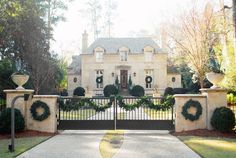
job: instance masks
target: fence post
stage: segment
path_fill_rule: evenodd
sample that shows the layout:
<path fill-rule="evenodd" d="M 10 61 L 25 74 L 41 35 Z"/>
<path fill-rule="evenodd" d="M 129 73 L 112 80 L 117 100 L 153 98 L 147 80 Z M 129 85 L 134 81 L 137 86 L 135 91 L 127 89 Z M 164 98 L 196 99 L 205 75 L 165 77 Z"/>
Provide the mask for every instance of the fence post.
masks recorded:
<path fill-rule="evenodd" d="M 114 130 L 116 130 L 116 125 L 117 121 L 116 123 L 117 119 L 117 115 L 116 117 L 117 109 L 117 101 L 116 97 L 114 97 L 114 101 L 113 106 L 114 107 L 113 110 L 114 124 Z"/>

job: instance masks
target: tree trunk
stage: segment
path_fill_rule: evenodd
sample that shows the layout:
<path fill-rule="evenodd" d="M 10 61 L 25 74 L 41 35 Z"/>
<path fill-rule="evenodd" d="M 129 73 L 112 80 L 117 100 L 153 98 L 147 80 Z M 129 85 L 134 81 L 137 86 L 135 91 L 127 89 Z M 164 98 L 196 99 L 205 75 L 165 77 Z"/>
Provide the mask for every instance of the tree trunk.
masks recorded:
<path fill-rule="evenodd" d="M 233 19 L 234 29 L 234 50 L 235 64 L 236 62 L 236 0 L 232 0 L 233 15 Z"/>

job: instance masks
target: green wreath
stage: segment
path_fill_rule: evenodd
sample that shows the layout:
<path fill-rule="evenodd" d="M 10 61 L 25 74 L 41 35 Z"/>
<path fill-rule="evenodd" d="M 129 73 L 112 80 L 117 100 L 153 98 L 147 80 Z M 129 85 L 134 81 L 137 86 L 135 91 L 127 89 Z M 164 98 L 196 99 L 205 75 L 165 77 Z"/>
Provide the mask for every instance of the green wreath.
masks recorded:
<path fill-rule="evenodd" d="M 98 84 L 103 82 L 103 76 L 98 77 L 96 79 L 96 83 L 98 83 Z"/>
<path fill-rule="evenodd" d="M 48 118 L 50 114 L 50 110 L 47 104 L 44 102 L 37 100 L 39 101 L 35 101 L 32 105 L 30 109 L 30 111 L 34 120 L 41 121 L 42 121 Z M 43 108 L 44 111 L 43 112 L 40 116 L 37 111 L 38 108 Z"/>
<path fill-rule="evenodd" d="M 147 76 L 145 79 L 146 84 L 147 83 L 151 83 L 152 81 L 152 77 L 151 76 Z"/>
<path fill-rule="evenodd" d="M 182 108 L 182 113 L 181 111 L 182 115 L 186 118 L 184 119 L 192 121 L 198 120 L 202 113 L 202 107 L 199 101 L 195 101 L 191 99 L 190 100 L 186 102 Z M 194 115 L 189 113 L 188 110 L 190 108 L 192 107 L 196 108 L 196 114 Z"/>

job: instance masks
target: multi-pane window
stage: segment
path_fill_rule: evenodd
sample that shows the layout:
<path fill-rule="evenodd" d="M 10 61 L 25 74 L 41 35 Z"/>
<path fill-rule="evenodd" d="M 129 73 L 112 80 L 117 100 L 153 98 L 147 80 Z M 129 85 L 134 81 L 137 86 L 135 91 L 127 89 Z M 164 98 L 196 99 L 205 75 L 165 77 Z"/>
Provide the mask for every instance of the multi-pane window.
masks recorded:
<path fill-rule="evenodd" d="M 153 53 L 151 52 L 145 52 L 145 61 L 147 62 L 151 62 L 153 59 Z"/>
<path fill-rule="evenodd" d="M 128 56 L 128 52 L 127 51 L 124 51 L 120 52 L 120 60 L 123 61 L 127 61 Z"/>
<path fill-rule="evenodd" d="M 95 74 L 96 72 L 96 88 L 103 88 L 103 70 L 96 70 Z"/>
<path fill-rule="evenodd" d="M 96 49 L 95 47 L 94 53 L 95 51 L 96 58 L 96 62 L 102 62 L 103 61 L 103 57 L 105 50 L 105 49 L 101 47 L 97 47 Z"/>
<path fill-rule="evenodd" d="M 146 69 L 145 72 L 145 78 L 146 88 L 152 88 L 153 86 L 153 69 Z"/>
<path fill-rule="evenodd" d="M 144 50 L 145 58 L 146 63 L 147 62 L 151 62 L 153 59 L 153 55 L 154 51 L 155 51 L 153 47 L 149 46 L 145 46 L 147 47 L 144 47 L 143 52 Z"/>
<path fill-rule="evenodd" d="M 101 52 L 97 51 L 96 54 L 96 62 L 102 62 L 103 60 L 103 52 Z"/>
<path fill-rule="evenodd" d="M 120 61 L 128 61 L 128 54 L 130 51 L 130 49 L 126 47 L 120 47 L 122 48 L 118 48 L 120 49 L 118 50 L 120 54 Z"/>

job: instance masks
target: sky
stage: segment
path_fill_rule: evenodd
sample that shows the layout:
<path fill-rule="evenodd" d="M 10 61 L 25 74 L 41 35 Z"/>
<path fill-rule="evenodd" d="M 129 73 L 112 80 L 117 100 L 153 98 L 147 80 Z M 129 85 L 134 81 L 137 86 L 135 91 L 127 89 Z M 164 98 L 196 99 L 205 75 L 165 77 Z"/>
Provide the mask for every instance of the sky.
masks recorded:
<path fill-rule="evenodd" d="M 183 14 L 186 9 L 193 5 L 195 2 L 200 9 L 206 4 L 207 0 L 115 0 L 117 3 L 117 7 L 115 15 L 113 19 L 114 23 L 112 30 L 112 37 L 133 37 L 142 35 L 143 36 L 147 35 L 155 34 L 157 29 L 161 23 L 168 22 L 179 15 Z M 90 21 L 89 19 L 82 10 L 85 10 L 86 6 L 85 4 L 86 0 L 75 0 L 68 5 L 68 9 L 65 13 L 66 22 L 59 22 L 54 29 L 54 42 L 52 42 L 52 49 L 62 56 L 70 55 L 79 55 L 81 47 L 82 33 L 86 30 L 89 36 L 89 43 L 92 43 L 94 40 L 90 25 L 89 26 Z M 216 9 L 219 4 L 219 0 L 211 0 Z M 224 0 L 227 5 L 231 6 L 231 0 Z M 103 1 L 105 0 L 98 0 Z"/>

